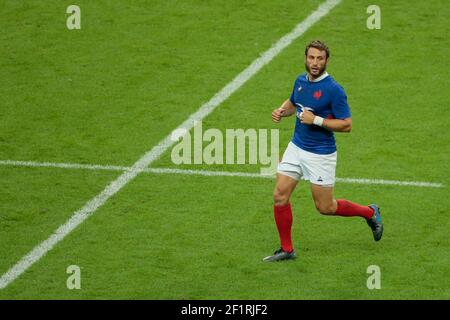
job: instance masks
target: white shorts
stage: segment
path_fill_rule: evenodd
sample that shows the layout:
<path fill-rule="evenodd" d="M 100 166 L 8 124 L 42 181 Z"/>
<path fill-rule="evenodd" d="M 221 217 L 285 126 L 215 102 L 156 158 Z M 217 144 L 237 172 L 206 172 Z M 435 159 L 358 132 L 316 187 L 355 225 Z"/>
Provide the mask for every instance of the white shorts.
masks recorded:
<path fill-rule="evenodd" d="M 325 186 L 334 186 L 335 182 L 335 177 L 337 157 L 337 152 L 325 155 L 312 153 L 304 150 L 295 145 L 293 142 L 290 142 L 284 153 L 282 160 L 278 165 L 278 173 L 288 176 L 296 180 L 302 179 L 304 180 L 308 180 L 313 184 Z"/>

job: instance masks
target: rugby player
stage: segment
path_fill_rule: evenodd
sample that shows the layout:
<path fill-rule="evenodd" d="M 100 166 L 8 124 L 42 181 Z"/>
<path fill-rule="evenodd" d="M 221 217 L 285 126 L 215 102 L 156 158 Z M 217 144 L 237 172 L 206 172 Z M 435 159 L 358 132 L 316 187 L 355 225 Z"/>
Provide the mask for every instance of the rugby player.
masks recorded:
<path fill-rule="evenodd" d="M 334 132 L 350 132 L 352 127 L 352 118 L 345 91 L 326 71 L 330 55 L 330 50 L 323 41 L 315 40 L 307 45 L 305 51 L 305 64 L 306 72 L 297 77 L 290 98 L 283 102 L 281 106 L 272 112 L 272 120 L 277 123 L 284 117 L 296 115 L 296 123 L 293 138 L 289 143 L 278 166 L 274 194 L 274 216 L 281 244 L 279 249 L 262 260 L 268 262 L 295 259 L 296 255 L 293 245 L 291 233 L 292 225 L 292 210 L 290 202 L 290 197 L 300 178 L 309 181 L 312 195 L 316 208 L 321 214 L 348 217 L 358 216 L 364 218 L 371 229 L 375 241 L 379 241 L 383 233 L 383 226 L 379 208 L 376 204 L 362 205 L 343 199 L 335 199 L 333 194 L 334 190 L 337 155 Z"/>

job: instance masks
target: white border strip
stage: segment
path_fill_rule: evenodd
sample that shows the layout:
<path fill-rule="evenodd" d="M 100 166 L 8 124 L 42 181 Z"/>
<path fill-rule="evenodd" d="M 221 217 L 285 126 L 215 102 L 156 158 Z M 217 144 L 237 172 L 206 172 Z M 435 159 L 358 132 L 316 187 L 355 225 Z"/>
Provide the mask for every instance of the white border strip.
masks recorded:
<path fill-rule="evenodd" d="M 131 171 L 131 167 L 108 165 L 97 165 L 85 164 L 63 163 L 40 162 L 24 161 L 0 160 L 0 165 L 5 165 L 21 167 L 40 167 L 53 168 L 74 169 L 95 170 L 118 171 Z M 258 173 L 232 172 L 226 171 L 211 171 L 187 169 L 163 168 L 146 168 L 142 172 L 161 174 L 178 174 L 191 175 L 214 176 L 227 176 L 238 177 L 261 178 L 267 178 L 272 179 L 276 177 L 272 176 L 264 175 Z M 441 188 L 445 186 L 441 183 L 410 181 L 403 181 L 379 179 L 355 178 L 336 178 L 336 181 L 342 183 L 349 183 L 373 185 L 388 185 L 403 186 L 422 187 Z"/>
<path fill-rule="evenodd" d="M 19 261 L 0 278 L 0 289 L 4 288 L 12 282 L 55 246 L 60 241 L 85 220 L 101 206 L 111 197 L 142 172 L 154 161 L 160 157 L 165 151 L 171 147 L 174 143 L 171 139 L 171 134 L 168 134 L 165 138 L 149 151 L 142 156 L 129 170 L 120 175 L 117 179 L 113 181 L 99 194 L 86 203 L 80 210 L 76 211 L 73 215 L 65 224 L 61 226 L 46 240 L 37 246 Z M 340 0 L 328 0 L 323 3 L 303 21 L 296 26 L 292 31 L 281 38 L 278 42 L 256 59 L 243 71 L 208 101 L 204 104 L 175 130 L 184 129 L 189 130 L 194 127 L 194 121 L 200 121 L 212 112 L 224 101 L 274 58 L 284 49 L 300 36 L 323 17 L 328 14 L 330 10 L 340 3 Z"/>

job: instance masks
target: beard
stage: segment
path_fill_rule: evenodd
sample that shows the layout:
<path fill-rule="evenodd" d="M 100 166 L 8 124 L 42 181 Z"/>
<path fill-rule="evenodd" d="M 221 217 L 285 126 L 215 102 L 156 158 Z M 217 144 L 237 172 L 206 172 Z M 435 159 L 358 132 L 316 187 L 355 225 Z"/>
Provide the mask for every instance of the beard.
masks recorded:
<path fill-rule="evenodd" d="M 317 73 L 312 73 L 312 71 L 308 64 L 305 61 L 305 68 L 309 75 L 313 77 L 314 79 L 320 77 L 326 70 L 326 63 L 322 68 L 318 67 L 318 69 Z"/>

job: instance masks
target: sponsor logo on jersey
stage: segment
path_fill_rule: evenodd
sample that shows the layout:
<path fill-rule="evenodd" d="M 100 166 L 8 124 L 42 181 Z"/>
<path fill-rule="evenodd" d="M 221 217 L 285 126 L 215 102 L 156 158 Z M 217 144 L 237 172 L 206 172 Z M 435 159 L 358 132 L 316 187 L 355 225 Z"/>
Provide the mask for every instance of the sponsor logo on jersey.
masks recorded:
<path fill-rule="evenodd" d="M 306 107 L 301 104 L 296 102 L 295 104 L 301 108 L 303 110 L 301 111 L 308 110 L 312 112 L 314 111 L 314 109 L 309 107 Z"/>

